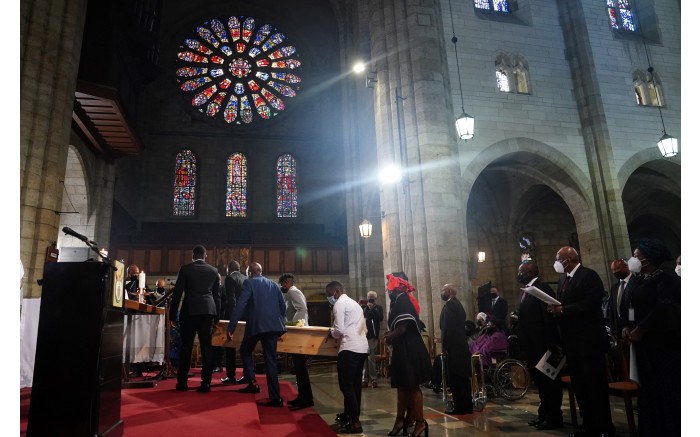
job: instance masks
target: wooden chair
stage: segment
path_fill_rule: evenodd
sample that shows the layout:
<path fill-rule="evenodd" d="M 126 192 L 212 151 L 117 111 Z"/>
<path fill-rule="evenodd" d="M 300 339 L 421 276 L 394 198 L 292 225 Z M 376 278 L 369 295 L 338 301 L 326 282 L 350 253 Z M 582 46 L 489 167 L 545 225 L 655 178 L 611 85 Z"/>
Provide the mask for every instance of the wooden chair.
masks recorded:
<path fill-rule="evenodd" d="M 610 352 L 615 354 L 619 361 L 619 366 L 621 373 L 619 381 L 614 381 L 608 365 L 608 392 L 609 396 L 622 397 L 624 401 L 626 416 L 629 429 L 629 436 L 636 437 L 637 433 L 633 408 L 632 399 L 638 395 L 638 384 L 629 379 L 629 356 L 630 350 L 629 343 L 619 340 L 616 352 Z M 574 427 L 578 427 L 575 396 L 572 387 L 570 375 L 563 375 L 561 379 L 564 387 L 568 391 L 572 422 Z"/>
<path fill-rule="evenodd" d="M 626 414 L 629 430 L 630 437 L 636 437 L 637 433 L 636 428 L 632 402 L 632 398 L 637 396 L 638 392 L 638 384 L 629 378 L 629 362 L 630 344 L 619 339 L 618 344 L 618 358 L 620 363 L 621 375 L 621 381 L 614 381 L 610 377 L 608 384 L 608 392 L 610 396 L 622 397 L 624 400 Z"/>
<path fill-rule="evenodd" d="M 385 377 L 388 376 L 388 368 L 389 358 L 388 349 L 385 342 L 385 340 L 382 336 L 379 341 L 378 350 L 377 354 L 375 356 L 375 361 L 377 364 L 377 373 L 381 376 Z"/>

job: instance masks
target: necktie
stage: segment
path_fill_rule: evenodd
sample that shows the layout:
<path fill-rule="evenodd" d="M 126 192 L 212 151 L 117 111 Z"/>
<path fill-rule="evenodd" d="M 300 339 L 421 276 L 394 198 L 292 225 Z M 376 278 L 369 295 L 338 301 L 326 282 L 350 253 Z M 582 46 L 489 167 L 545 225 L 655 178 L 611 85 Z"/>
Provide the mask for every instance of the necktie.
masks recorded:
<path fill-rule="evenodd" d="M 570 276 L 567 274 L 562 284 L 562 286 L 559 295 L 560 297 L 563 296 L 569 284 L 570 280 Z"/>
<path fill-rule="evenodd" d="M 492 301 L 492 311 L 493 309 L 495 306 L 495 305 L 497 298 L 493 298 Z"/>
<path fill-rule="evenodd" d="M 626 283 L 624 280 L 622 280 L 619 287 L 617 297 L 617 314 L 619 317 L 620 313 L 620 306 Z"/>

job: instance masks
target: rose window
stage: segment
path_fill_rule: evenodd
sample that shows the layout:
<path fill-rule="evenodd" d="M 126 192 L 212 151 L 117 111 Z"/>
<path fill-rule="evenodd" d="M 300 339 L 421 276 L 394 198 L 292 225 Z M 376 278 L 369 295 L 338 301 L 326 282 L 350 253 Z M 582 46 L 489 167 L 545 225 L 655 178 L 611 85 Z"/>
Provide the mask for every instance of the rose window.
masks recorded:
<path fill-rule="evenodd" d="M 186 94 L 194 108 L 210 117 L 222 119 L 229 124 L 249 124 L 260 119 L 269 119 L 285 109 L 284 99 L 295 97 L 301 81 L 297 71 L 302 66 L 295 47 L 289 44 L 285 35 L 269 24 L 258 25 L 254 18 L 233 16 L 224 22 L 214 19 L 197 27 L 194 35 L 185 39 L 177 55 L 178 68 L 176 74 L 181 91 Z"/>

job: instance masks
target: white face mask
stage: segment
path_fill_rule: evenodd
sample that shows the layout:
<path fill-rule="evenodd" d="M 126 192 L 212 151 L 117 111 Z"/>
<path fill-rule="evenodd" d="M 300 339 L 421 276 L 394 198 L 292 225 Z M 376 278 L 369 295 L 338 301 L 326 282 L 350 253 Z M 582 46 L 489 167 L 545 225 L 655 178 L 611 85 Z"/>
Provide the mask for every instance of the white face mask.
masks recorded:
<path fill-rule="evenodd" d="M 563 264 L 560 261 L 556 260 L 553 266 L 556 272 L 560 274 L 561 274 L 565 273 L 565 269 Z"/>
<path fill-rule="evenodd" d="M 681 265 L 677 265 L 675 269 L 675 273 L 680 277 L 681 277 Z"/>
<path fill-rule="evenodd" d="M 640 273 L 641 271 L 642 263 L 637 258 L 633 257 L 628 260 L 628 266 L 630 271 L 634 273 Z"/>

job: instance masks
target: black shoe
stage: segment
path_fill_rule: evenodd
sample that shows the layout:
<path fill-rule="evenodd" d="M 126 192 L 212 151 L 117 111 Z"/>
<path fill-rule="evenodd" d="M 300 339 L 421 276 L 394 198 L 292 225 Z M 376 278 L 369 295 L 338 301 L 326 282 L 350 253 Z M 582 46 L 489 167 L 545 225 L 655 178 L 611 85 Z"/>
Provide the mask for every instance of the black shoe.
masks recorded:
<path fill-rule="evenodd" d="M 352 423 L 349 423 L 344 426 L 341 427 L 338 432 L 340 434 L 362 434 L 363 432 L 362 426 L 354 427 L 353 428 Z"/>
<path fill-rule="evenodd" d="M 587 435 L 587 434 L 584 430 L 580 429 L 577 430 L 569 434 L 569 437 L 586 437 Z"/>
<path fill-rule="evenodd" d="M 538 417 L 538 418 L 532 420 L 528 422 L 528 425 L 531 426 L 536 426 L 544 422 L 544 419 L 542 419 Z"/>
<path fill-rule="evenodd" d="M 211 391 L 210 384 L 201 384 L 199 388 L 198 387 L 197 392 L 204 393 L 208 393 Z"/>
<path fill-rule="evenodd" d="M 237 392 L 242 393 L 249 393 L 256 394 L 260 393 L 260 389 L 258 384 L 249 383 L 245 388 L 237 390 Z"/>
<path fill-rule="evenodd" d="M 242 378 L 235 379 L 235 384 L 248 384 L 256 382 L 255 380 L 251 380 L 245 377 L 240 377 Z"/>
<path fill-rule="evenodd" d="M 224 377 L 226 378 L 221 378 L 220 380 L 223 384 L 232 385 L 237 383 L 235 378 L 234 378 Z"/>
<path fill-rule="evenodd" d="M 336 415 L 335 422 L 340 423 L 345 423 L 349 422 L 350 419 L 348 415 L 344 412 L 342 413 L 337 413 Z"/>
<path fill-rule="evenodd" d="M 545 420 L 545 421 L 540 422 L 538 425 L 534 425 L 537 430 L 550 430 L 559 429 L 563 427 L 563 423 L 559 422 L 550 422 Z"/>
<path fill-rule="evenodd" d="M 262 401 L 257 402 L 257 405 L 261 406 L 270 407 L 274 407 L 278 408 L 283 406 L 284 403 L 282 398 L 281 398 L 277 400 L 270 400 L 266 402 L 262 402 Z"/>
<path fill-rule="evenodd" d="M 183 391 L 184 392 L 189 390 L 187 384 L 176 384 L 175 390 L 179 391 Z"/>
<path fill-rule="evenodd" d="M 286 403 L 289 405 L 289 410 L 294 411 L 314 406 L 314 404 L 313 400 L 307 400 L 301 399 L 303 400 L 299 400 L 293 404 L 290 402 Z"/>
<path fill-rule="evenodd" d="M 222 372 L 223 370 L 223 368 L 219 366 L 215 367 L 214 367 L 212 371 L 214 373 Z"/>

